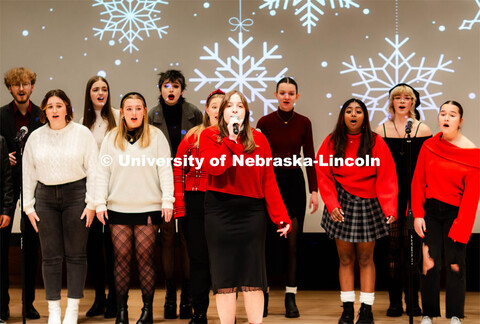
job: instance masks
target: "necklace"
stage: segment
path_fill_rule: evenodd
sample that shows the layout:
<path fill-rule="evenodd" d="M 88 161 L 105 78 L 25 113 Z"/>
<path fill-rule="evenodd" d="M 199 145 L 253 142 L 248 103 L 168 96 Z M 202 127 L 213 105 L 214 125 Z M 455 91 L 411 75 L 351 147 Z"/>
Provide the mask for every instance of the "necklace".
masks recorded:
<path fill-rule="evenodd" d="M 278 117 L 285 125 L 289 123 L 293 118 L 295 116 L 295 112 L 293 111 L 292 115 L 289 119 L 285 121 L 280 115 L 278 111 L 278 108 L 276 112 L 276 113 Z"/>
<path fill-rule="evenodd" d="M 401 136 L 397 128 L 394 120 L 392 120 L 392 122 L 394 126 L 394 128 L 399 137 L 400 138 L 404 138 L 406 134 L 403 136 Z"/>

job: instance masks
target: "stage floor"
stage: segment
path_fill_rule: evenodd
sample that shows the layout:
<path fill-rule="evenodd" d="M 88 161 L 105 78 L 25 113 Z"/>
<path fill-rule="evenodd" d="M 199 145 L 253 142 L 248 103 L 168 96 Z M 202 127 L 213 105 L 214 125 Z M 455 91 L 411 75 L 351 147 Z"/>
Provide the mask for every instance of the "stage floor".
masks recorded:
<path fill-rule="evenodd" d="M 337 323 L 342 311 L 338 291 L 299 291 L 297 295 L 297 303 L 301 316 L 297 319 L 287 319 L 284 315 L 284 292 L 279 290 L 271 290 L 270 295 L 269 317 L 265 318 L 263 323 L 295 323 L 300 324 Z M 375 293 L 375 303 L 373 308 L 375 324 L 394 323 L 409 323 L 407 314 L 397 318 L 390 318 L 385 315 L 388 305 L 388 292 L 380 291 Z M 464 324 L 480 323 L 480 292 L 467 292 Z M 93 302 L 94 296 L 94 291 L 88 288 L 85 292 L 85 298 L 80 301 L 79 323 L 114 323 L 114 319 L 105 319 L 101 317 L 88 318 L 84 315 Z M 154 305 L 154 323 L 188 323 L 188 320 L 163 320 L 163 306 L 165 294 L 165 290 L 156 290 Z M 21 323 L 21 290 L 15 288 L 10 290 L 11 299 L 10 306 L 11 315 L 7 323 Z M 130 290 L 129 307 L 129 313 L 130 323 L 135 323 L 140 315 L 142 305 L 140 289 Z M 36 289 L 37 297 L 34 305 L 41 315 L 39 320 L 28 320 L 28 323 L 36 324 L 47 323 L 48 313 L 47 303 L 45 299 L 44 290 Z M 215 306 L 215 298 L 211 295 L 208 315 L 209 323 L 214 324 L 220 323 Z M 237 309 L 237 323 L 248 323 L 242 299 L 240 294 Z M 447 324 L 451 322 L 444 317 L 435 319 L 433 324 Z M 66 291 L 62 290 L 62 314 L 65 310 L 66 304 Z M 443 317 L 445 312 L 444 301 L 446 295 L 442 291 L 441 300 L 441 307 Z M 414 317 L 414 323 L 420 323 L 422 317 Z M 357 312 L 360 305 L 358 301 L 355 306 Z M 360 293 L 357 292 L 357 300 Z M 178 291 L 178 301 L 180 296 Z"/>

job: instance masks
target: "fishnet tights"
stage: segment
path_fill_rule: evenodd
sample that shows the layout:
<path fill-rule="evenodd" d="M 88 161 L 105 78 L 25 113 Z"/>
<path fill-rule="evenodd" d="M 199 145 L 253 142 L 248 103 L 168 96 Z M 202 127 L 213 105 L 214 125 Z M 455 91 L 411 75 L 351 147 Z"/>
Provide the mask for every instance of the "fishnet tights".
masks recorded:
<path fill-rule="evenodd" d="M 120 296 L 127 294 L 130 285 L 132 252 L 135 252 L 138 267 L 140 286 L 143 296 L 153 296 L 155 287 L 155 275 L 154 258 L 155 240 L 158 229 L 158 225 L 116 225 L 110 225 L 115 256 L 114 269 L 114 275 L 117 295 Z"/>

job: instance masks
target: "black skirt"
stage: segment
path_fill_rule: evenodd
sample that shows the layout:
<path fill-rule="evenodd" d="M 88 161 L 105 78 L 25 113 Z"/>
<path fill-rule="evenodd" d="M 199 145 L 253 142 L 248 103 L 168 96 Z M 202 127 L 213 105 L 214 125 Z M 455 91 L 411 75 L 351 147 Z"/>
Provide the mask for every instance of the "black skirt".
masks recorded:
<path fill-rule="evenodd" d="M 117 225 L 148 225 L 148 219 L 150 216 L 152 225 L 159 225 L 163 223 L 162 212 L 160 211 L 155 211 L 140 213 L 125 213 L 109 210 L 107 211 L 109 219 L 107 221 L 108 224 Z"/>
<path fill-rule="evenodd" d="M 265 290 L 267 285 L 265 259 L 266 212 L 264 199 L 259 199 L 211 191 L 207 191 L 205 197 L 205 230 L 209 254 L 213 293 L 233 293 L 239 291 L 252 291 Z"/>
<path fill-rule="evenodd" d="M 336 188 L 338 195 L 338 200 L 344 213 L 344 222 L 336 222 L 331 219 L 326 206 L 324 210 L 321 224 L 330 238 L 354 243 L 375 241 L 382 237 L 389 235 L 389 224 L 386 223 L 386 219 L 377 198 L 362 198 L 349 193 L 336 182 Z"/>

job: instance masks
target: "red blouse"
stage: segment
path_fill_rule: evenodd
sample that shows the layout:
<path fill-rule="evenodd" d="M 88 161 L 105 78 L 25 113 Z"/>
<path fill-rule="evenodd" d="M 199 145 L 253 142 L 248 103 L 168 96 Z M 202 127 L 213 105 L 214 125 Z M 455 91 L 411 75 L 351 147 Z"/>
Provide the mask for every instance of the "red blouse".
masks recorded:
<path fill-rule="evenodd" d="M 194 158 L 199 159 L 199 148 L 196 144 L 196 136 L 192 133 L 189 137 L 185 136 L 182 140 L 177 149 L 176 160 L 182 163 L 175 162 L 173 166 L 174 184 L 174 195 L 175 199 L 174 206 L 174 218 L 184 217 L 185 211 L 184 191 L 198 191 L 205 192 L 207 185 L 207 171 L 206 173 L 203 163 L 200 169 Z"/>
<path fill-rule="evenodd" d="M 415 218 L 424 218 L 425 212 L 423 206 L 427 198 L 433 198 L 448 204 L 459 207 L 459 212 L 450 229 L 448 236 L 453 240 L 466 244 L 471 236 L 480 196 L 480 149 L 476 148 L 468 149 L 458 147 L 442 139 L 441 132 L 425 142 L 420 152 L 412 183 L 412 210 Z"/>
<path fill-rule="evenodd" d="M 317 173 L 320 194 L 329 212 L 336 208 L 341 208 L 337 198 L 337 192 L 335 186 L 336 181 L 348 192 L 356 196 L 363 198 L 378 198 L 380 205 L 385 216 L 387 217 L 391 215 L 397 218 L 397 203 L 398 187 L 394 161 L 388 147 L 382 138 L 378 135 L 374 135 L 374 146 L 372 149 L 371 157 L 367 159 L 370 166 L 345 165 L 343 166 L 322 165 L 329 164 L 330 157 L 336 155 L 333 146 L 329 143 L 330 139 L 330 134 L 324 141 L 318 152 L 316 161 Z M 345 150 L 345 161 L 350 158 L 349 164 L 357 158 L 357 153 L 361 139 L 361 134 L 356 135 L 347 135 L 348 141 Z M 377 158 L 379 163 L 374 164 L 371 158 Z"/>
<path fill-rule="evenodd" d="M 271 154 L 270 147 L 267 140 L 264 135 L 257 131 L 252 129 L 254 140 L 257 146 L 252 153 L 245 153 L 243 146 L 240 142 L 237 143 L 226 137 L 220 142 L 216 141 L 220 133 L 216 125 L 206 129 L 201 133 L 200 140 L 200 157 L 205 158 L 204 163 L 204 167 L 208 174 L 207 190 L 254 198 L 265 198 L 266 206 L 269 215 L 273 222 L 279 226 L 281 221 L 291 226 L 291 222 L 279 191 L 271 163 L 268 166 L 240 164 L 239 160 L 247 161 L 246 158 L 259 159 L 264 159 L 271 158 Z M 219 162 L 217 166 L 215 162 Z"/>

